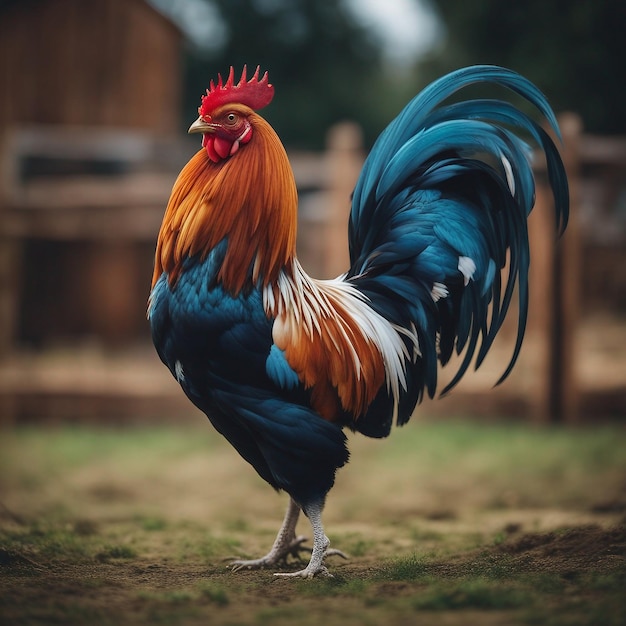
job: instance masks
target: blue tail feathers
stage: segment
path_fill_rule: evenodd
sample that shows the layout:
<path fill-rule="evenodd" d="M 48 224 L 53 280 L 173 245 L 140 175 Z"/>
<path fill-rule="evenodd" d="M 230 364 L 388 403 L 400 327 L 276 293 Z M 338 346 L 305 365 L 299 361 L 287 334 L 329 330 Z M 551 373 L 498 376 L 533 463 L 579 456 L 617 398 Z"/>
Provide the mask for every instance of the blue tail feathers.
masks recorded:
<path fill-rule="evenodd" d="M 516 284 L 519 292 L 518 333 L 511 360 L 498 383 L 508 376 L 519 354 L 527 320 L 529 252 L 527 219 L 535 200 L 535 185 L 528 139 L 540 147 L 545 155 L 548 177 L 554 195 L 557 232 L 563 232 L 567 223 L 569 198 L 566 175 L 558 150 L 548 133 L 524 112 L 504 100 L 474 99 L 448 104 L 442 103 L 457 91 L 474 83 L 489 83 L 504 86 L 535 106 L 559 139 L 558 122 L 544 95 L 529 81 L 513 71 L 494 66 L 473 66 L 453 72 L 432 83 L 413 99 L 379 137 L 365 163 L 353 194 L 349 236 L 351 265 L 347 278 L 369 297 L 373 307 L 397 325 L 417 327 L 421 357 L 408 373 L 409 386 L 405 395 L 415 399 L 400 406 L 399 423 L 406 421 L 425 388 L 431 397 L 436 392 L 438 364 L 445 364 L 454 352 L 466 352 L 457 372 L 442 394 L 457 384 L 475 357 L 477 368 L 487 353 L 510 307 Z"/>

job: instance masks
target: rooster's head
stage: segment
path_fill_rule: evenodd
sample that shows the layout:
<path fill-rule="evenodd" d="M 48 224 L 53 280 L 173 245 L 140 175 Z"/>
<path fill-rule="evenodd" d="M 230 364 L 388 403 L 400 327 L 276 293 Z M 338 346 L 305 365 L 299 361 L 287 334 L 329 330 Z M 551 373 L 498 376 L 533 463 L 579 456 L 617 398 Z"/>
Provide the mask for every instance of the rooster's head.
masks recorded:
<path fill-rule="evenodd" d="M 274 88 L 268 81 L 267 71 L 259 80 L 259 66 L 250 80 L 246 79 L 246 66 L 244 66 L 239 83 L 234 84 L 234 70 L 231 66 L 228 78 L 225 83 L 219 73 L 217 84 L 211 81 L 210 87 L 202 97 L 201 105 L 198 110 L 199 116 L 189 129 L 188 133 L 203 133 L 202 144 L 211 160 L 216 163 L 235 154 L 240 146 L 249 142 L 253 134 L 253 127 L 249 118 L 253 111 L 263 108 L 271 102 L 274 94 Z"/>

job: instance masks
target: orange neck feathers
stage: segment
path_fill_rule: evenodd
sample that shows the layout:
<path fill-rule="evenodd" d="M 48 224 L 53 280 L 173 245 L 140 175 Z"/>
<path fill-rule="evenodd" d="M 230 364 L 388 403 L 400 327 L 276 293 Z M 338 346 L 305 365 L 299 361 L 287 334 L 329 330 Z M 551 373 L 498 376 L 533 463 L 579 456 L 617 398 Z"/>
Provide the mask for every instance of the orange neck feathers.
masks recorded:
<path fill-rule="evenodd" d="M 295 247 L 297 223 L 297 192 L 292 170 L 282 143 L 270 125 L 259 115 L 251 113 L 249 118 L 254 132 L 252 140 L 231 157 L 218 163 L 211 162 L 204 148 L 195 154 L 183 169 L 174 185 L 158 237 L 152 287 L 165 270 L 171 285 L 176 283 L 186 259 L 197 254 L 203 259 L 223 240 L 227 239 L 227 252 L 217 278 L 226 290 L 235 295 L 245 288 L 257 285 L 264 287 L 277 279 L 279 273 L 295 256 Z"/>

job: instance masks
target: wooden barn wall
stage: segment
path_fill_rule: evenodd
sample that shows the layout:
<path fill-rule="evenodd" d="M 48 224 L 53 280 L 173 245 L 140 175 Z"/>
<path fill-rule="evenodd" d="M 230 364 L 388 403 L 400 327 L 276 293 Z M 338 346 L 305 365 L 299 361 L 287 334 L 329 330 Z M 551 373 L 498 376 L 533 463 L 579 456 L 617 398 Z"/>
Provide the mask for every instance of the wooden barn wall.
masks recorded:
<path fill-rule="evenodd" d="M 22 0 L 2 9 L 0 17 L 0 127 L 18 123 L 112 126 L 130 127 L 164 133 L 177 130 L 181 92 L 181 34 L 170 22 L 141 0 Z"/>

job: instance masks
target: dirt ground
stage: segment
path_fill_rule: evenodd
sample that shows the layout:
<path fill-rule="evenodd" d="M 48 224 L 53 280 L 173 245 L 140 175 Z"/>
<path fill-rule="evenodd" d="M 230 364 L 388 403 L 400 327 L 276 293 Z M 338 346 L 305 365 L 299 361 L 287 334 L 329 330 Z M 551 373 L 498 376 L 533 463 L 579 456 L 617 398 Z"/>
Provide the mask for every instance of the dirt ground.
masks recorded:
<path fill-rule="evenodd" d="M 327 506 L 325 522 L 333 546 L 349 553 L 350 559 L 328 558 L 334 578 L 305 581 L 275 578 L 270 571 L 230 572 L 229 558 L 258 556 L 268 549 L 280 522 L 285 498 L 274 494 L 211 432 L 196 429 L 128 430 L 59 429 L 3 432 L 0 484 L 0 624 L 180 624 L 184 625 L 305 624 L 486 624 L 620 625 L 626 623 L 626 463 L 624 428 L 611 426 L 592 430 L 535 430 L 509 425 L 447 425 L 418 425 L 383 445 L 362 438 L 352 441 L 353 460 L 340 477 Z M 304 519 L 298 532 L 309 533 Z"/>
<path fill-rule="evenodd" d="M 3 614 L 3 624 L 110 624 L 162 623 L 209 624 L 288 623 L 297 618 L 298 623 L 361 623 L 514 624 L 531 620 L 537 609 L 526 617 L 516 615 L 526 600 L 496 588 L 489 594 L 477 584 L 474 592 L 452 585 L 448 596 L 435 598 L 418 613 L 419 602 L 411 615 L 404 609 L 428 585 L 418 580 L 380 580 L 370 583 L 366 597 L 360 589 L 353 591 L 350 582 L 371 578 L 378 563 L 367 557 L 341 566 L 332 582 L 301 582 L 272 579 L 267 572 L 245 572 L 235 575 L 227 572 L 223 566 L 212 568 L 197 562 L 179 563 L 102 555 L 91 561 L 71 564 L 42 564 L 16 552 L 2 550 L 0 554 L 5 588 Z M 554 605 L 563 603 L 554 596 L 556 590 L 571 596 L 568 600 L 585 608 L 590 603 L 596 605 L 596 613 L 587 620 L 583 617 L 547 623 L 596 624 L 624 624 L 624 602 L 614 597 L 612 606 L 607 604 L 607 588 L 625 584 L 623 561 L 626 545 L 626 526 L 607 529 L 597 525 L 585 525 L 563 532 L 521 534 L 497 547 L 475 550 L 428 563 L 429 577 L 453 581 L 473 569 L 506 567 L 521 576 L 539 572 L 543 584 L 550 588 Z M 579 588 L 575 583 L 589 577 L 591 571 L 595 577 L 592 587 Z M 302 589 L 303 584 L 322 586 L 314 591 Z"/>

